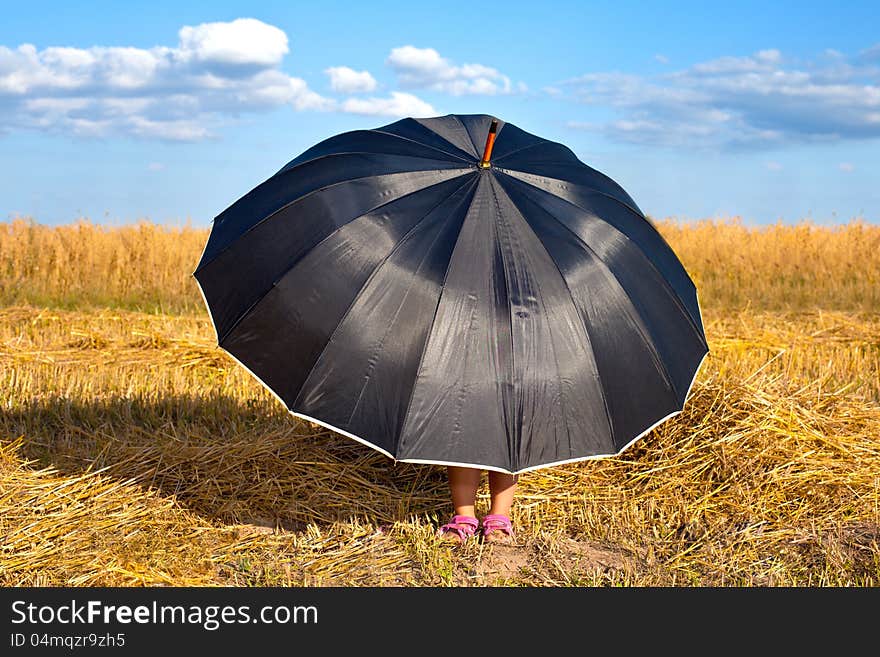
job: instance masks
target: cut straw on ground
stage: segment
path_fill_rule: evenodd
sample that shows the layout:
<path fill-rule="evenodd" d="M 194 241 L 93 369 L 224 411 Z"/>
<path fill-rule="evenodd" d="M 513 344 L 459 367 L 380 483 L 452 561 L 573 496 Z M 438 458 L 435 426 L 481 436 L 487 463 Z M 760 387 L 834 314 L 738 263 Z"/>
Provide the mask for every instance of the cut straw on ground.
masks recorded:
<path fill-rule="evenodd" d="M 443 468 L 396 463 L 358 443 L 296 418 L 217 347 L 207 318 L 106 310 L 83 312 L 19 306 L 0 311 L 0 386 L 11 393 L 2 401 L 0 469 L 0 583 L 7 585 L 787 585 L 877 585 L 880 581 L 880 392 L 880 315 L 862 312 L 704 313 L 711 350 L 683 412 L 618 456 L 522 474 L 514 517 L 519 533 L 515 547 L 471 545 L 455 550 L 435 539 L 433 530 L 450 512 Z M 478 502 L 486 511 L 485 487 Z"/>

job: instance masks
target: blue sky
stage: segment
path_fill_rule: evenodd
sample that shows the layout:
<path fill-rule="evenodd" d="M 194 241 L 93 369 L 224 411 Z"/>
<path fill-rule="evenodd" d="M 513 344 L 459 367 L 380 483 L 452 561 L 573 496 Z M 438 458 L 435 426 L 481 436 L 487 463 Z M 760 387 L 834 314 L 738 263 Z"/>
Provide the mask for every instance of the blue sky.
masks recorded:
<path fill-rule="evenodd" d="M 119 224 L 140 219 L 207 226 L 215 215 L 315 142 L 345 130 L 377 127 L 407 115 L 486 113 L 571 147 L 583 161 L 616 179 L 649 215 L 687 220 L 738 215 L 751 224 L 808 220 L 823 224 L 845 222 L 857 216 L 880 224 L 880 30 L 880 5 L 876 2 L 664 2 L 510 2 L 493 4 L 386 2 L 154 2 L 22 3 L 4 5 L 0 39 L 0 220 L 23 214 L 46 224 L 67 223 L 82 215 L 99 222 Z"/>

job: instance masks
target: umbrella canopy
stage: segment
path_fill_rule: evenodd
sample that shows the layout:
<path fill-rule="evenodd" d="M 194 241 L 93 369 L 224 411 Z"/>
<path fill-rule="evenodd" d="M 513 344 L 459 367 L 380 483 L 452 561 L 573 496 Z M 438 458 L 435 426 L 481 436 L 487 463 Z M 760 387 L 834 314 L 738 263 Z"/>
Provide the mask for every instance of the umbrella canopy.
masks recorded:
<path fill-rule="evenodd" d="M 611 179 L 579 161 L 570 149 L 484 115 L 452 115 L 425 119 L 407 118 L 376 129 L 341 133 L 309 149 L 216 217 L 195 274 L 216 330 L 218 343 L 298 416 L 334 429 L 401 461 L 473 466 L 513 473 L 618 452 L 665 419 L 681 411 L 703 358 L 708 352 L 695 286 L 675 254 L 627 193 Z"/>

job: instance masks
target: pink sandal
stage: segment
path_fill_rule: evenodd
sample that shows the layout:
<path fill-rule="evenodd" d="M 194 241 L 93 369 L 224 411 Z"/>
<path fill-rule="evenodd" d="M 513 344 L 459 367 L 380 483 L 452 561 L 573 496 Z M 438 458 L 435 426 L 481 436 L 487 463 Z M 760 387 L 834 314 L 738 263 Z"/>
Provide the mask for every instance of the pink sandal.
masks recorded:
<path fill-rule="evenodd" d="M 474 517 L 459 515 L 454 515 L 450 522 L 440 527 L 437 533 L 439 537 L 455 540 L 463 543 L 466 539 L 474 536 L 479 526 L 479 521 Z"/>
<path fill-rule="evenodd" d="M 490 514 L 483 517 L 481 531 L 484 541 L 510 544 L 513 540 L 513 530 L 511 521 L 509 517 L 505 515 L 495 514 Z M 497 532 L 494 537 L 489 538 L 493 532 Z"/>

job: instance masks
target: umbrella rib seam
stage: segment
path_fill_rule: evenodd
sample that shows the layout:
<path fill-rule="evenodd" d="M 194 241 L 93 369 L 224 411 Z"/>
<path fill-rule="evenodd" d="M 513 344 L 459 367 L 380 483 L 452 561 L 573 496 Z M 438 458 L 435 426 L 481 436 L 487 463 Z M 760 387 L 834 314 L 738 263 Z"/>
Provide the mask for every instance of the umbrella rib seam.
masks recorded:
<path fill-rule="evenodd" d="M 402 171 L 376 175 L 366 175 L 339 181 L 325 185 L 299 196 L 283 205 L 247 228 L 231 242 L 218 251 L 205 263 L 200 263 L 194 273 L 200 272 L 213 262 L 221 255 L 230 249 L 237 241 L 280 213 L 303 200 L 338 186 L 371 178 L 390 176 L 402 176 L 408 174 L 435 171 L 458 171 L 462 169 L 451 168 L 449 169 Z M 366 211 L 369 212 L 408 195 L 408 193 L 382 203 Z M 420 189 L 426 189 L 434 184 L 441 184 L 444 180 L 439 183 L 434 183 Z M 457 175 L 465 175 L 464 172 Z M 457 176 L 451 176 L 448 180 Z"/>
<path fill-rule="evenodd" d="M 671 294 L 674 300 L 695 331 L 696 335 L 705 343 L 705 339 L 696 323 L 678 293 L 671 285 L 642 247 L 622 231 L 609 222 L 602 220 L 631 243 L 641 252 L 648 264 L 652 267 Z M 580 187 L 584 187 L 592 192 L 606 197 L 616 202 L 634 214 L 648 225 L 670 250 L 675 255 L 671 248 L 656 228 L 644 216 L 632 209 L 629 205 L 610 195 L 595 189 L 574 183 L 570 183 Z M 587 213 L 591 212 L 580 205 L 530 183 L 516 176 L 511 177 L 542 192 L 553 196 Z M 686 276 L 691 279 L 683 264 L 680 264 Z M 570 182 L 554 178 L 548 177 L 561 182 Z"/>
<path fill-rule="evenodd" d="M 602 172 L 586 164 L 578 159 L 575 154 L 575 162 L 561 161 L 548 162 L 543 164 L 551 164 L 556 166 L 575 169 L 575 170 L 586 169 L 595 175 L 623 193 L 630 200 L 624 200 L 609 193 L 593 188 L 598 193 L 606 195 L 618 202 L 624 205 L 644 219 L 644 214 L 629 194 L 613 179 Z M 531 173 L 531 175 L 538 175 L 578 186 L 584 186 L 581 183 L 543 174 L 539 174 Z"/>
<path fill-rule="evenodd" d="M 449 164 L 457 164 L 454 162 L 438 158 L 433 158 L 414 155 L 398 154 L 390 154 L 386 152 L 378 151 L 369 151 L 357 150 L 355 151 L 341 151 L 324 154 L 292 165 L 289 163 L 283 167 L 274 174 L 269 179 L 286 174 L 297 169 L 299 167 L 307 164 L 311 164 L 322 160 L 338 156 L 351 155 L 372 155 L 389 156 L 397 158 L 406 158 L 413 159 L 432 160 Z"/>
<path fill-rule="evenodd" d="M 454 148 L 466 154 L 470 158 L 474 158 L 475 161 L 479 161 L 480 155 L 474 151 L 469 154 L 466 149 L 454 143 L 448 138 L 424 123 L 420 119 L 414 118 L 412 120 L 425 129 L 434 134 L 441 139 L 449 144 Z M 467 131 L 461 122 L 456 120 L 465 132 L 467 135 Z M 468 142 L 473 143 L 468 134 Z M 435 117 L 439 119 L 444 117 Z"/>
<path fill-rule="evenodd" d="M 296 405 L 310 377 L 341 326 L 345 321 L 365 290 L 380 268 L 393 256 L 406 240 L 425 220 L 430 215 L 453 195 L 469 184 L 473 184 L 473 181 L 466 181 L 454 190 L 450 195 L 430 208 L 401 238 L 388 254 L 379 261 L 358 291 L 334 328 L 311 367 L 294 399 L 294 406 Z"/>
<path fill-rule="evenodd" d="M 588 190 L 592 193 L 604 196 L 617 203 L 637 215 L 640 219 L 647 220 L 642 213 L 628 203 L 608 193 L 586 184 L 580 183 L 542 174 L 531 173 L 531 172 L 509 167 L 498 167 L 500 172 L 518 179 L 539 189 L 540 188 L 515 174 L 523 174 L 583 188 Z M 604 175 L 587 165 L 582 164 L 570 166 L 582 167 L 586 167 L 598 174 Z M 542 189 L 543 192 L 552 193 Z M 608 179 L 616 185 L 612 179 Z"/>
<path fill-rule="evenodd" d="M 498 229 L 498 221 L 501 214 L 494 183 L 491 186 L 495 207 L 495 224 L 496 246 L 500 251 L 505 285 L 505 297 L 506 301 L 510 340 L 511 368 L 511 378 L 514 385 L 513 404 L 514 412 L 517 417 L 514 417 L 515 426 L 521 426 L 521 420 L 517 409 L 515 387 L 517 371 L 516 366 L 516 356 L 513 341 L 513 311 L 510 301 L 510 282 L 508 277 L 507 268 L 504 264 L 504 251 L 500 247 L 500 237 Z M 513 457 L 513 454 L 509 453 L 511 469 L 515 470 L 514 465 L 519 465 L 519 454 L 521 443 L 516 444 L 516 461 Z M 522 437 L 521 432 L 518 432 L 518 439 L 521 441 Z"/>
<path fill-rule="evenodd" d="M 540 237 L 533 229 L 520 208 L 501 187 L 505 194 L 522 219 L 523 222 L 533 235 L 558 273 L 571 301 L 572 305 L 580 316 L 577 303 L 574 298 L 570 286 L 559 268 L 558 264 L 549 252 Z M 606 421 L 608 425 L 609 435 L 612 445 L 616 447 L 612 419 L 608 405 L 606 392 L 600 376 L 594 348 L 585 324 L 581 321 L 594 363 L 597 376 L 597 382 L 606 416 Z M 560 387 L 560 397 L 562 397 L 562 387 L 558 375 L 558 359 L 554 348 L 554 357 L 557 363 L 557 381 Z"/>
<path fill-rule="evenodd" d="M 418 360 L 416 370 L 416 374 L 404 412 L 399 439 L 404 435 L 407 427 L 409 414 L 422 365 L 427 348 L 431 338 L 433 326 L 436 320 L 440 305 L 442 302 L 448 277 L 453 259 L 461 238 L 461 234 L 464 223 L 467 219 L 467 214 L 470 209 L 469 205 L 464 217 L 454 246 L 450 254 L 440 287 L 440 291 L 431 321 L 429 325 L 429 329 Z M 480 178 L 478 176 L 472 184 L 475 186 L 479 183 Z M 471 205 L 473 201 L 473 196 L 471 196 Z M 400 446 L 399 441 L 396 448 Z"/>
<path fill-rule="evenodd" d="M 480 158 L 479 151 L 479 146 L 474 143 L 469 131 L 459 118 L 459 117 L 453 114 L 452 116 L 455 121 L 461 128 L 467 136 L 468 140 L 473 147 L 475 156 Z"/>
<path fill-rule="evenodd" d="M 437 147 L 422 143 L 416 140 L 401 136 L 394 133 L 384 131 L 380 128 L 369 131 L 376 133 L 390 136 L 428 148 L 447 155 L 461 161 L 470 163 L 472 160 L 468 154 L 463 151 L 461 151 L 466 157 L 461 156 L 451 153 Z M 448 143 L 454 148 L 458 148 L 457 147 L 441 137 L 439 137 Z"/>
<path fill-rule="evenodd" d="M 641 312 L 627 295 L 625 297 L 637 321 L 637 329 L 642 340 L 651 352 L 657 370 L 661 375 L 674 395 L 678 398 L 678 388 L 673 381 L 654 343 Z M 625 293 L 626 289 L 616 274 L 612 271 L 607 263 L 574 231 L 545 208 L 538 205 L 543 211 L 576 239 L 588 251 L 595 257 L 597 262 L 612 276 Z M 589 330 L 585 328 L 589 337 Z M 572 301 L 576 304 L 572 295 Z M 515 206 L 517 204 L 511 199 Z"/>
<path fill-rule="evenodd" d="M 443 232 L 442 227 L 434 237 L 430 246 L 426 250 L 407 287 L 406 291 L 401 299 L 400 303 L 392 318 L 390 320 L 381 340 L 379 341 L 380 347 L 385 341 L 402 309 L 405 301 L 413 287 L 414 281 L 420 271 L 421 271 L 424 264 Z M 361 387 L 356 401 L 352 408 L 352 410 L 347 421 L 347 426 L 350 426 L 351 421 L 359 405 L 369 381 L 365 381 Z M 374 356 L 377 352 L 373 352 L 367 360 L 368 363 L 372 362 Z M 458 192 L 463 187 L 463 186 L 456 189 L 454 193 Z M 368 284 L 364 283 L 364 290 Z M 339 324 L 341 326 L 342 322 L 341 320 Z M 429 214 L 434 211 L 432 211 L 427 214 Z M 308 380 L 307 376 L 306 383 Z"/>
<path fill-rule="evenodd" d="M 564 145 L 559 143 L 548 140 L 543 140 L 543 141 L 536 143 L 531 144 L 515 150 L 509 152 L 503 155 L 497 157 L 493 157 L 492 161 L 495 163 L 499 162 L 504 159 L 513 155 L 529 149 L 544 145 L 550 144 L 554 144 L 564 146 Z"/>
<path fill-rule="evenodd" d="M 447 179 L 407 193 L 389 200 L 369 209 L 354 217 L 350 220 L 338 226 L 308 250 L 310 252 L 317 248 L 346 226 L 355 221 L 386 206 L 406 198 L 414 194 L 420 193 L 426 190 L 454 179 L 459 176 L 454 176 Z M 218 336 L 218 345 L 227 338 L 238 325 L 271 290 L 303 259 L 301 258 L 293 263 L 277 277 L 270 287 L 263 292 L 236 320 L 224 333 L 221 339 Z"/>

